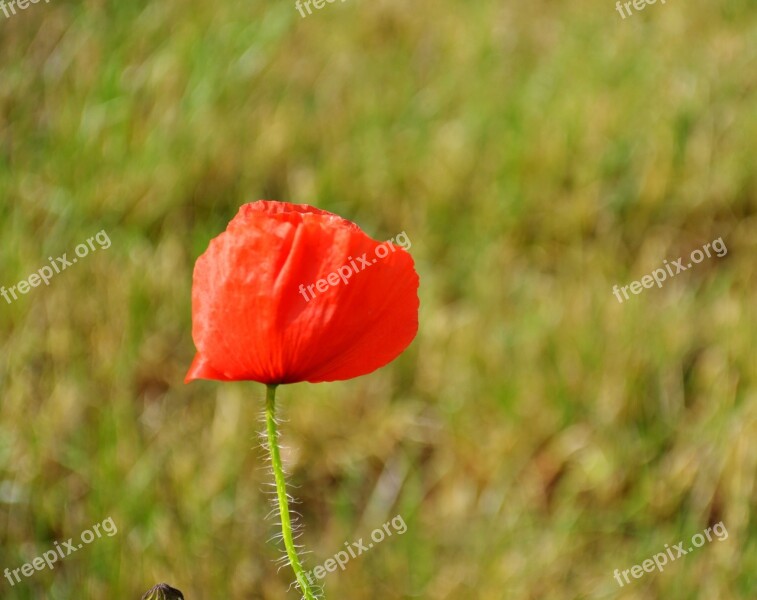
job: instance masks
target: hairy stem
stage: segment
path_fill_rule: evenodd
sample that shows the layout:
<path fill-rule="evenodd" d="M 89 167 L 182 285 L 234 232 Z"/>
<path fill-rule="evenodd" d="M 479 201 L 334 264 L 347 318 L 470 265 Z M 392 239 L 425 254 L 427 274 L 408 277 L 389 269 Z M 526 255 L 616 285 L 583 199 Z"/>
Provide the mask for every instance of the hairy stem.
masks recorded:
<path fill-rule="evenodd" d="M 293 538 L 287 491 L 278 442 L 277 425 L 275 419 L 275 393 L 276 385 L 267 385 L 266 402 L 266 425 L 269 450 L 273 467 L 282 531 L 286 552 L 305 600 L 317 600 L 310 584 L 306 578 L 304 570 L 297 554 Z"/>

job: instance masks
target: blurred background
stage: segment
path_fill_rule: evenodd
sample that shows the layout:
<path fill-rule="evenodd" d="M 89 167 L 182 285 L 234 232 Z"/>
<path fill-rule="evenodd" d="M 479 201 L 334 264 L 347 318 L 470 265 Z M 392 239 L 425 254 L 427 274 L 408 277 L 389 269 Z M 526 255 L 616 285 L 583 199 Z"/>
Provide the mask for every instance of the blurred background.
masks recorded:
<path fill-rule="evenodd" d="M 308 570 L 399 514 L 408 526 L 323 580 L 330 599 L 752 599 L 757 597 L 757 449 L 756 270 L 757 10 L 750 0 L 659 2 L 622 20 L 612 1 L 546 2 L 351 0 L 326 5 L 303 18 L 291 2 L 50 0 L 0 18 L 0 285 L 9 288 L 103 230 L 112 241 L 11 303 L 0 297 L 0 569 L 13 569 L 110 517 L 119 529 L 14 585 L 0 577 L 1 599 L 137 598 L 161 580 L 182 590 L 187 600 L 296 599 L 290 569 L 277 570 L 276 520 L 267 518 L 269 473 L 259 442 L 264 386 L 251 383 L 181 382 L 194 353 L 190 309 L 191 272 L 195 260 L 244 203 L 262 198 L 308 203 L 352 219 L 378 240 L 406 231 L 421 279 L 420 331 L 401 358 L 371 375 L 345 382 L 279 388 L 285 461 L 303 525 Z M 728 251 L 620 304 L 611 287 L 627 284 L 721 236 Z M 621 588 L 612 576 L 722 521 L 729 534 Z"/>

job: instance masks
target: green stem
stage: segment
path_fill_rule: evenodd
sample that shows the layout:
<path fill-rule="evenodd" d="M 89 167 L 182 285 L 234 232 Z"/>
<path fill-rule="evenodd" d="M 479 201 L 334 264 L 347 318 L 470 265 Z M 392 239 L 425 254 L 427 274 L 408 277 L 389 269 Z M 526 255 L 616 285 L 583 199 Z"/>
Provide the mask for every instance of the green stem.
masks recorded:
<path fill-rule="evenodd" d="M 267 385 L 266 402 L 266 424 L 269 450 L 271 457 L 276 487 L 282 531 L 286 552 L 305 600 L 315 600 L 316 596 L 305 576 L 304 570 L 297 554 L 293 538 L 286 485 L 281 459 L 278 441 L 277 427 L 275 419 L 275 393 L 276 385 Z"/>

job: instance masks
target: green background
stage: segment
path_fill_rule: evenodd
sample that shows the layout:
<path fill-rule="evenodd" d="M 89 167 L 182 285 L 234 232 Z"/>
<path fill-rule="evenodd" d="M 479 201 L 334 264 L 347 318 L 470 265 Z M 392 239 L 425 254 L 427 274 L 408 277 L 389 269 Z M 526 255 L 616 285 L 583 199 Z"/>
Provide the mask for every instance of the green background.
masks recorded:
<path fill-rule="evenodd" d="M 0 19 L 0 284 L 9 287 L 99 231 L 107 231 L 113 247 L 98 251 L 10 305 L 0 298 L 0 569 L 15 568 L 111 516 L 119 534 L 103 538 L 13 587 L 0 577 L 2 599 L 137 598 L 154 584 L 166 580 L 191 600 L 296 598 L 288 568 L 276 573 L 275 519 L 267 519 L 270 475 L 259 442 L 264 386 L 250 383 L 181 383 L 192 356 L 190 293 L 193 262 L 244 203 L 261 198 L 310 203 L 355 221 L 377 240 L 406 231 L 421 279 L 420 331 L 411 347 L 391 365 L 354 381 L 280 387 L 284 454 L 302 523 L 308 570 L 400 513 L 409 527 L 325 578 L 328 599 L 751 599 L 757 597 L 757 453 L 756 270 L 757 10 L 749 0 L 658 3 L 622 20 L 611 1 L 545 2 L 354 0 L 329 4 L 303 20 L 291 1 L 50 1 Z M 620 305 L 611 292 L 721 236 L 729 250 Z M 612 576 L 722 520 L 729 534 L 620 589 Z"/>

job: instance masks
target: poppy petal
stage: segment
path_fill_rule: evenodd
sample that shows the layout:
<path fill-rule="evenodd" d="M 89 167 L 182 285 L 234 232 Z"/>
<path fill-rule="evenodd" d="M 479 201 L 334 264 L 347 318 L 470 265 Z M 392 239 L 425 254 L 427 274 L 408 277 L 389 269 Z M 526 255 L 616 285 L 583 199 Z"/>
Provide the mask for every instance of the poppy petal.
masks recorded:
<path fill-rule="evenodd" d="M 261 201 L 244 205 L 223 234 L 214 239 L 196 263 L 193 282 L 193 335 L 198 352 L 186 379 L 251 380 L 267 383 L 316 382 L 348 379 L 371 372 L 396 358 L 414 338 L 418 327 L 418 278 L 411 255 L 397 245 L 374 241 L 353 223 L 322 209 L 279 202 Z"/>

